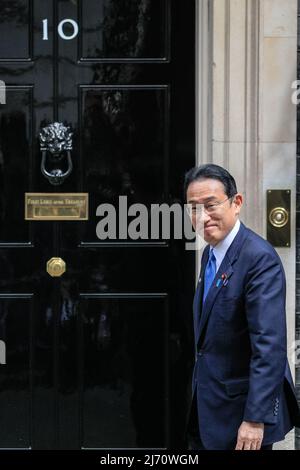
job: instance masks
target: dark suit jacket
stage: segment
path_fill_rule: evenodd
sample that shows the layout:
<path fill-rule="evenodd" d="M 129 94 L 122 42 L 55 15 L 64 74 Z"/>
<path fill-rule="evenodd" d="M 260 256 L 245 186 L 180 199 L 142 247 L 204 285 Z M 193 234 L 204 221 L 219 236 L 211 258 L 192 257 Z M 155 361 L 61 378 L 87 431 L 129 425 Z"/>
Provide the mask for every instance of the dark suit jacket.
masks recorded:
<path fill-rule="evenodd" d="M 279 256 L 270 244 L 241 223 L 239 231 L 227 252 L 202 307 L 204 273 L 208 258 L 209 246 L 204 249 L 201 264 L 201 272 L 194 300 L 194 325 L 196 349 L 196 359 L 193 377 L 193 396 L 198 409 L 199 430 L 203 444 L 208 449 L 234 449 L 239 426 L 245 421 L 265 423 L 263 446 L 281 440 L 294 425 L 300 425 L 300 416 L 287 357 L 285 301 L 286 288 L 284 271 Z"/>

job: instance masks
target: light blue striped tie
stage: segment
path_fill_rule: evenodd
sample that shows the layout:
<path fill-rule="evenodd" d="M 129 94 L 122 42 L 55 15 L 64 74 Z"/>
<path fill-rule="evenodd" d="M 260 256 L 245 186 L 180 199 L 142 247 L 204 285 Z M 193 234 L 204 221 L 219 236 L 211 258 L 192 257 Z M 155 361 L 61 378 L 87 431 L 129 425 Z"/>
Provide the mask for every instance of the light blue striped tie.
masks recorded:
<path fill-rule="evenodd" d="M 203 304 L 204 303 L 211 285 L 215 277 L 216 273 L 216 259 L 214 254 L 213 249 L 211 249 L 209 255 L 209 259 L 206 268 L 205 272 L 204 285 Z"/>

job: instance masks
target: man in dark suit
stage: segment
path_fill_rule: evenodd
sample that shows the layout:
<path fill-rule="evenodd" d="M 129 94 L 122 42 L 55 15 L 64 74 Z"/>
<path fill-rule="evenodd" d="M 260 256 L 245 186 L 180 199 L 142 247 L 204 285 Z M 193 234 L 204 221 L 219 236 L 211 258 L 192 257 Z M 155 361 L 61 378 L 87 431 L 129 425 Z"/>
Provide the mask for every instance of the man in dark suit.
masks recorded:
<path fill-rule="evenodd" d="M 194 301 L 194 324 L 196 355 L 192 384 L 193 397 L 188 430 L 191 449 L 232 450 L 271 450 L 273 443 L 282 440 L 295 425 L 300 426 L 300 416 L 287 357 L 285 300 L 286 294 L 285 275 L 279 256 L 270 244 L 239 221 L 239 216 L 243 201 L 242 195 L 238 193 L 234 179 L 225 169 L 216 165 L 208 164 L 188 171 L 185 180 L 185 192 L 193 226 L 197 230 L 202 223 L 204 239 L 208 244 L 204 250 L 201 261 L 201 270 Z"/>

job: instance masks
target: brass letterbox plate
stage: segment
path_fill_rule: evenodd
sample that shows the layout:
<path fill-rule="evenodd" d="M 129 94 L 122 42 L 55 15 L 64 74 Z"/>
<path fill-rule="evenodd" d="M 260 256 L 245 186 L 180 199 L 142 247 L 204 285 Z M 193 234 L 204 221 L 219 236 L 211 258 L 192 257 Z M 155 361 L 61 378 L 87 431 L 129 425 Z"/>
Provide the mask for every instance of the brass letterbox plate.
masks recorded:
<path fill-rule="evenodd" d="M 38 221 L 77 221 L 88 220 L 88 193 L 25 193 L 25 220 Z"/>
<path fill-rule="evenodd" d="M 267 190 L 267 240 L 275 247 L 291 247 L 291 219 L 290 215 L 291 211 L 291 190 L 287 189 L 282 190 Z"/>

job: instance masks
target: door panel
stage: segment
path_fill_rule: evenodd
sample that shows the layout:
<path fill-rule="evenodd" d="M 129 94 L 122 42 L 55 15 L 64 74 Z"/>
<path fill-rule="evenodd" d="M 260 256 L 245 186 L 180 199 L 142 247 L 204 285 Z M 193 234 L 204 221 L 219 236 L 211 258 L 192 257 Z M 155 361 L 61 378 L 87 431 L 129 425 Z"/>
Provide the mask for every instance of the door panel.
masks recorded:
<path fill-rule="evenodd" d="M 8 85 L 6 105 L 0 105 L 0 257 L 2 264 L 0 279 L 0 339 L 6 342 L 8 364 L 0 366 L 1 381 L 0 396 L 5 409 L 4 422 L 0 429 L 0 446 L 6 448 L 61 449 L 100 448 L 165 448 L 183 446 L 193 354 L 192 316 L 191 309 L 194 280 L 194 255 L 184 250 L 184 240 L 145 239 L 130 240 L 118 235 L 115 240 L 99 240 L 96 234 L 96 208 L 103 203 L 113 204 L 118 211 L 119 196 L 127 196 L 127 204 L 173 203 L 182 200 L 182 181 L 184 172 L 194 164 L 194 1 L 184 5 L 178 0 L 116 1 L 54 0 L 50 2 L 34 1 L 0 2 L 0 78 Z M 24 196 L 25 192 L 89 192 L 89 220 L 78 222 L 24 221 Z M 70 126 L 73 133 L 73 173 L 59 186 L 52 186 L 40 171 L 41 157 L 38 136 L 41 129 L 55 120 Z M 52 278 L 46 271 L 46 262 L 56 255 L 66 262 L 66 271 L 61 278 Z M 74 39 L 63 39 L 74 34 L 74 24 L 65 23 L 59 36 L 57 26 L 65 20 L 76 22 L 80 31 Z M 14 39 L 3 46 L 2 37 L 6 37 L 9 30 Z M 48 22 L 46 41 L 45 37 L 45 18 Z"/>
<path fill-rule="evenodd" d="M 167 299 L 157 295 L 99 295 L 95 296 L 84 295 L 79 304 L 80 318 L 82 333 L 82 381 L 83 385 L 81 401 L 82 425 L 82 444 L 84 448 L 145 447 L 164 447 L 166 443 L 166 419 L 167 379 L 165 375 L 167 363 L 167 349 L 168 339 L 165 335 L 167 316 Z"/>
<path fill-rule="evenodd" d="M 0 34 L 1 38 L 0 45 L 0 61 L 4 60 L 27 61 L 32 57 L 32 0 L 2 0 L 1 5 Z M 12 31 L 13 33 L 13 45 L 12 42 Z"/>
<path fill-rule="evenodd" d="M 168 99 L 168 87 L 160 87 L 130 86 L 125 87 L 94 86 L 94 89 L 86 87 L 80 89 L 81 117 L 80 127 L 82 138 L 81 158 L 82 162 L 81 172 L 84 185 L 94 192 L 94 198 L 90 201 L 96 205 L 91 207 L 91 223 L 86 225 L 86 232 L 83 236 L 82 242 L 100 241 L 96 237 L 95 227 L 99 219 L 96 215 L 96 208 L 102 202 L 113 204 L 117 209 L 120 195 L 127 196 L 129 205 L 135 203 L 151 204 L 160 201 L 162 194 L 167 194 L 168 162 L 169 134 L 169 123 L 167 119 Z"/>
<path fill-rule="evenodd" d="M 1 145 L 0 172 L 1 182 L 1 208 L 0 239 L 1 244 L 21 243 L 24 245 L 31 243 L 28 224 L 24 221 L 24 194 L 29 185 L 29 180 L 33 170 L 32 165 L 32 158 L 29 140 L 33 123 L 33 108 L 32 87 L 29 86 L 19 87 L 8 86 L 6 93 L 6 105 L 0 107 L 1 119 L 0 125 Z M 15 198 L 14 208 L 12 212 L 11 208 L 11 203 Z"/>
<path fill-rule="evenodd" d="M 81 50 L 80 57 L 84 60 L 104 60 L 113 62 L 117 59 L 124 60 L 161 60 L 166 60 L 169 54 L 169 40 L 170 4 L 167 0 L 147 1 L 142 2 L 138 0 L 133 1 L 91 0 L 82 0 L 79 16 L 82 27 Z"/>
<path fill-rule="evenodd" d="M 1 401 L 3 404 L 1 411 L 1 448 L 24 448 L 29 447 L 31 440 L 31 408 L 32 386 L 30 370 L 32 358 L 30 344 L 31 346 L 33 331 L 33 321 L 32 317 L 33 309 L 33 298 L 29 295 L 2 295 L 0 297 L 0 316 L 1 320 L 0 333 L 0 338 L 5 338 L 6 346 L 6 359 L 8 367 L 2 365 L 1 370 L 0 381 Z"/>

